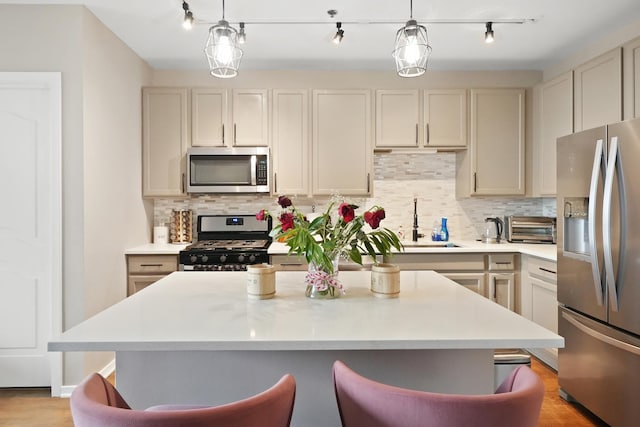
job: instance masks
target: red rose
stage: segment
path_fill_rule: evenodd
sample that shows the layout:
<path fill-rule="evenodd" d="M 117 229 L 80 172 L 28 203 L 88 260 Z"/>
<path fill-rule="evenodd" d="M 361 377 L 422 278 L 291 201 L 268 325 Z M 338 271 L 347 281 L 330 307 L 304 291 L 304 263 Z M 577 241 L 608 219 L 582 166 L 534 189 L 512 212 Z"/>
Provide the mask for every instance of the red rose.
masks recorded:
<path fill-rule="evenodd" d="M 256 214 L 256 218 L 258 221 L 262 221 L 266 220 L 266 219 L 268 215 L 264 209 L 262 209 Z"/>
<path fill-rule="evenodd" d="M 278 203 L 282 208 L 286 208 L 292 205 L 292 203 L 290 199 L 288 197 L 284 196 L 279 196 L 278 199 Z"/>
<path fill-rule="evenodd" d="M 351 205 L 346 203 L 342 203 L 339 207 L 339 214 L 343 219 L 345 223 L 348 223 L 353 220 L 355 216 L 354 205 Z"/>
<path fill-rule="evenodd" d="M 364 213 L 364 220 L 369 224 L 372 229 L 378 228 L 381 220 L 385 218 L 385 213 L 384 209 L 379 209 L 375 211 L 368 211 Z"/>
<path fill-rule="evenodd" d="M 283 232 L 294 228 L 294 215 L 289 212 L 285 212 L 280 215 L 279 220 L 281 224 L 282 230 Z"/>

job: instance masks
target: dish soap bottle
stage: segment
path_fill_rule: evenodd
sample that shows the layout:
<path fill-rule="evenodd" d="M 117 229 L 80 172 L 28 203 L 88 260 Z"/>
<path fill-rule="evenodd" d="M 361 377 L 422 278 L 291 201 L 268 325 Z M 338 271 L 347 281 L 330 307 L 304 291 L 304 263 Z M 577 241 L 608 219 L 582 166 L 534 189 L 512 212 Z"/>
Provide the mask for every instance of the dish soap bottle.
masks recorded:
<path fill-rule="evenodd" d="M 442 217 L 441 221 L 440 234 L 440 240 L 443 241 L 448 241 L 449 239 L 449 232 L 447 226 L 447 219 L 446 217 Z"/>

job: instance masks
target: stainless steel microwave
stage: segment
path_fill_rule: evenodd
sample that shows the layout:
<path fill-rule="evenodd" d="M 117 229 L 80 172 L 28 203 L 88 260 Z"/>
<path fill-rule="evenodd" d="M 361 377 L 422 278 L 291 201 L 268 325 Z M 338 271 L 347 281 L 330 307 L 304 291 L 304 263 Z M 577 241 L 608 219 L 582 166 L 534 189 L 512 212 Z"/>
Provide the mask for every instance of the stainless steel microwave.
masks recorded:
<path fill-rule="evenodd" d="M 194 147 L 187 150 L 187 193 L 266 193 L 270 191 L 269 179 L 270 173 L 269 148 L 265 147 L 236 147 L 232 148 L 214 147 Z"/>

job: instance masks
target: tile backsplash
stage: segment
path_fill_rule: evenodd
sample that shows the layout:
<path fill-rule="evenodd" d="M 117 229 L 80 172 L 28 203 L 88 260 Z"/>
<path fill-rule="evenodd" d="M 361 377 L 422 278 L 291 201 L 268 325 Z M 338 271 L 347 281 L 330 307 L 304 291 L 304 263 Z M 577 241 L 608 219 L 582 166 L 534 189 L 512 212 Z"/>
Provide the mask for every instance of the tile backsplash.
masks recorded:
<path fill-rule="evenodd" d="M 397 232 L 402 227 L 406 236 L 410 238 L 413 222 L 413 198 L 418 199 L 418 221 L 420 232 L 429 235 L 434 222 L 440 223 L 440 217 L 447 217 L 451 240 L 469 240 L 478 238 L 482 232 L 485 218 L 491 216 L 520 215 L 533 215 L 556 216 L 556 202 L 554 198 L 527 198 L 491 197 L 455 199 L 455 153 L 410 153 L 383 153 L 374 155 L 374 197 L 345 197 L 348 201 L 365 209 L 377 204 L 385 208 L 386 218 L 381 225 Z M 278 212 L 276 197 L 268 195 L 242 194 L 227 195 L 205 195 L 193 196 L 187 199 L 158 198 L 154 200 L 154 220 L 156 225 L 169 222 L 172 209 L 192 209 L 195 221 L 196 215 L 237 213 L 252 214 L 264 208 Z M 330 198 L 289 195 L 300 210 L 308 212 L 320 211 L 326 208 Z"/>

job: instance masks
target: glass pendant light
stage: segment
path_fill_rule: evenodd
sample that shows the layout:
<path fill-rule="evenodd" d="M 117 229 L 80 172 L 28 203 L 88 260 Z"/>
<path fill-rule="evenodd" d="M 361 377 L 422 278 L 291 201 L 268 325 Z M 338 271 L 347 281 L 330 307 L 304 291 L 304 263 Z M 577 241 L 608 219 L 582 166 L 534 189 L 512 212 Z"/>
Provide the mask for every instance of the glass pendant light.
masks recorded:
<path fill-rule="evenodd" d="M 410 19 L 404 27 L 400 28 L 397 32 L 395 41 L 394 50 L 392 54 L 395 60 L 397 73 L 402 77 L 416 77 L 425 73 L 427 66 L 428 58 L 432 49 L 428 43 L 427 31 L 424 26 L 418 25 L 417 21 L 413 19 L 412 12 L 412 0 L 411 3 L 411 12 Z"/>
<path fill-rule="evenodd" d="M 238 33 L 236 29 L 230 26 L 228 22 L 224 19 L 224 0 L 223 1 L 223 19 L 209 29 L 209 34 L 204 51 L 208 60 L 210 72 L 214 77 L 223 78 L 233 78 L 238 74 L 238 70 L 243 53 L 241 49 L 237 47 L 238 37 Z"/>

